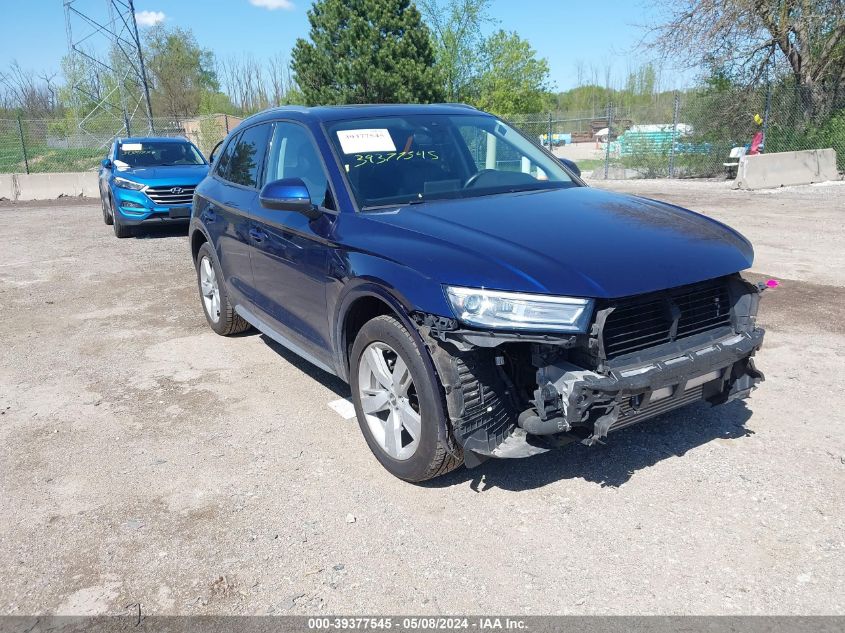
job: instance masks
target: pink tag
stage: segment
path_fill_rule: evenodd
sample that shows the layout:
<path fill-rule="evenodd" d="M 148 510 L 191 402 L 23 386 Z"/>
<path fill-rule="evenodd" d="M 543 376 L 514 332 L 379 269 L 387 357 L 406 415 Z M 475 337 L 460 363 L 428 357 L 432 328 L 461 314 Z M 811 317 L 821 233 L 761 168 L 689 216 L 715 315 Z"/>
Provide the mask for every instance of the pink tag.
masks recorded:
<path fill-rule="evenodd" d="M 774 288 L 778 287 L 780 284 L 779 280 L 773 279 L 768 279 L 765 283 L 768 288 Z"/>

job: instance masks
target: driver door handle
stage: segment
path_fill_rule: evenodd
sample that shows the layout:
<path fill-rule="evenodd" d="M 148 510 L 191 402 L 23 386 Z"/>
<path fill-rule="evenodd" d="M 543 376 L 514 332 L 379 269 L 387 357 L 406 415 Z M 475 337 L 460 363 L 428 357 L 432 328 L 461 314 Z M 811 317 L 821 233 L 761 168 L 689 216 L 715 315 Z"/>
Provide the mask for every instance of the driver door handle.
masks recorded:
<path fill-rule="evenodd" d="M 265 232 L 257 228 L 253 228 L 249 230 L 249 235 L 252 240 L 257 243 L 261 243 L 267 236 Z"/>

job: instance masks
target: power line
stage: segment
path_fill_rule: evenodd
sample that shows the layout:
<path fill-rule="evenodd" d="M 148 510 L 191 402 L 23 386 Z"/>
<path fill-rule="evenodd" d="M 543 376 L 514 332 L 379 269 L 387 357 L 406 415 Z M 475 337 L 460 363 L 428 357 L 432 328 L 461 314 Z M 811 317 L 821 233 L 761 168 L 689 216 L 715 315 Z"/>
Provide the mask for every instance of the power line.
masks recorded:
<path fill-rule="evenodd" d="M 70 88 L 80 131 L 106 145 L 121 130 L 127 135 L 132 134 L 132 122 L 143 104 L 147 133 L 154 133 L 153 114 L 147 77 L 134 9 L 134 0 L 63 0 L 68 50 L 71 65 Z M 108 126 L 108 120 L 114 120 L 114 125 Z"/>

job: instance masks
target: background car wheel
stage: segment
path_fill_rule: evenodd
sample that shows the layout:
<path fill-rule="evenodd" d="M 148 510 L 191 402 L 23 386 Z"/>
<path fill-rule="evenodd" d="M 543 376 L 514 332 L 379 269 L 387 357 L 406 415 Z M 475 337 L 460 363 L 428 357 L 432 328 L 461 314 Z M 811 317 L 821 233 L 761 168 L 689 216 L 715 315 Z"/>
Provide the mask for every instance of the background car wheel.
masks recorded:
<path fill-rule="evenodd" d="M 134 228 L 126 225 L 121 222 L 119 218 L 119 214 L 114 211 L 115 207 L 114 200 L 111 196 L 109 199 L 112 218 L 113 222 L 113 228 L 115 236 L 122 239 L 130 237 L 134 235 Z"/>
<path fill-rule="evenodd" d="M 444 474 L 458 467 L 463 460 L 450 454 L 438 438 L 438 428 L 445 423 L 445 406 L 440 387 L 427 369 L 415 340 L 395 317 L 385 315 L 372 319 L 361 328 L 352 348 L 350 367 L 350 378 L 353 400 L 360 427 L 370 448 L 378 460 L 391 474 L 406 481 L 419 482 Z"/>
<path fill-rule="evenodd" d="M 103 215 L 104 223 L 107 225 L 112 225 L 113 221 L 112 212 L 110 207 L 109 198 L 101 194 L 101 203 Z"/>
<path fill-rule="evenodd" d="M 228 299 L 225 283 L 212 248 L 208 243 L 204 243 L 199 250 L 196 261 L 198 286 L 205 316 L 210 327 L 217 333 L 224 336 L 232 335 L 248 330 L 251 326 L 235 312 Z"/>

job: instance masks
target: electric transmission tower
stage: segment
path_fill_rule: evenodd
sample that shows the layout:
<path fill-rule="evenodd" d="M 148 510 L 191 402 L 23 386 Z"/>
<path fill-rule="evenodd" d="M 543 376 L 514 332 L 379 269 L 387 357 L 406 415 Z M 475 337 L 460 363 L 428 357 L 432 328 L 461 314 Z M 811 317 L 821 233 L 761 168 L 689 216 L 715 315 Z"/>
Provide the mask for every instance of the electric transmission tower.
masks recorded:
<path fill-rule="evenodd" d="M 136 117 L 140 112 L 147 132 L 152 135 L 155 131 L 147 77 L 136 20 L 133 0 L 63 0 L 67 37 L 70 69 L 69 76 L 73 102 L 77 112 L 79 130 L 105 145 L 122 132 L 127 136 L 139 131 L 131 129 Z"/>

